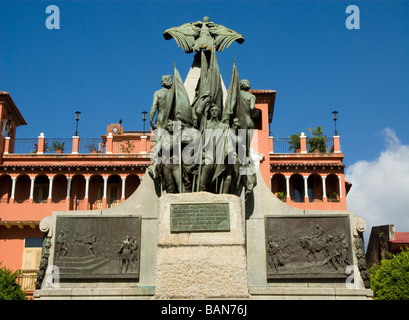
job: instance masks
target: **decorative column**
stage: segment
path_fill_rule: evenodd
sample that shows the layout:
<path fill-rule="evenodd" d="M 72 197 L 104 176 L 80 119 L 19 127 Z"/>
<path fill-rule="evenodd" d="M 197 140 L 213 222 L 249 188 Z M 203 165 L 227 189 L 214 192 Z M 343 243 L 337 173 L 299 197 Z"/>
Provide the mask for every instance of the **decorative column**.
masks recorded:
<path fill-rule="evenodd" d="M 10 148 L 10 137 L 5 137 L 4 140 L 5 138 L 4 143 L 4 152 L 2 153 L 6 154 L 9 154 Z"/>
<path fill-rule="evenodd" d="M 309 198 L 308 193 L 308 176 L 303 176 L 304 182 L 304 202 L 307 203 L 308 203 Z"/>
<path fill-rule="evenodd" d="M 16 183 L 17 177 L 11 177 L 12 181 L 11 195 L 10 199 L 12 204 L 13 202 L 14 204 L 15 193 Z"/>
<path fill-rule="evenodd" d="M 30 191 L 29 202 L 32 203 L 33 203 L 33 195 L 34 189 L 35 177 L 30 177 L 31 182 L 30 187 Z"/>
<path fill-rule="evenodd" d="M 287 202 L 290 202 L 291 197 L 290 192 L 290 176 L 285 176 L 286 184 L 286 188 Z"/>
<path fill-rule="evenodd" d="M 52 198 L 53 182 L 53 178 L 55 178 L 51 176 L 47 177 L 49 178 L 49 192 L 47 202 L 50 203 L 52 202 Z"/>
<path fill-rule="evenodd" d="M 340 176 L 338 176 L 339 186 L 339 196 L 341 200 L 342 197 L 342 177 Z"/>
<path fill-rule="evenodd" d="M 141 143 L 140 153 L 147 153 L 148 150 L 147 145 L 147 137 L 148 136 L 145 135 L 141 136 L 140 144 Z"/>
<path fill-rule="evenodd" d="M 125 199 L 125 194 L 126 178 L 128 177 L 124 176 L 120 178 L 122 179 L 121 197 L 121 201 L 122 203 Z"/>
<path fill-rule="evenodd" d="M 67 177 L 67 187 L 66 204 L 66 210 L 70 210 L 70 200 L 71 186 L 71 182 L 72 178 L 71 177 Z"/>
<path fill-rule="evenodd" d="M 300 153 L 307 153 L 307 145 L 306 140 L 307 138 L 304 132 L 301 132 L 300 139 Z"/>
<path fill-rule="evenodd" d="M 332 152 L 335 153 L 341 153 L 340 142 L 340 137 L 338 136 L 333 136 L 333 143 Z"/>
<path fill-rule="evenodd" d="M 72 154 L 78 154 L 79 152 L 79 136 L 72 136 Z"/>
<path fill-rule="evenodd" d="M 45 138 L 44 133 L 40 133 L 40 136 L 38 136 L 37 153 L 38 154 L 43 154 L 45 150 Z"/>
<path fill-rule="evenodd" d="M 108 176 L 104 176 L 103 179 L 104 183 L 103 188 L 103 192 L 102 205 L 102 209 L 106 209 L 107 207 L 107 190 Z"/>
<path fill-rule="evenodd" d="M 326 189 L 326 177 L 328 176 L 321 176 L 322 182 L 323 198 L 323 202 L 327 202 Z"/>
<path fill-rule="evenodd" d="M 113 152 L 113 136 L 111 132 L 110 132 L 107 137 L 106 148 L 106 154 L 112 154 Z"/>
<path fill-rule="evenodd" d="M 85 192 L 84 201 L 84 205 L 87 210 L 89 210 L 89 186 L 90 178 L 91 177 L 87 176 L 83 178 L 85 178 Z"/>

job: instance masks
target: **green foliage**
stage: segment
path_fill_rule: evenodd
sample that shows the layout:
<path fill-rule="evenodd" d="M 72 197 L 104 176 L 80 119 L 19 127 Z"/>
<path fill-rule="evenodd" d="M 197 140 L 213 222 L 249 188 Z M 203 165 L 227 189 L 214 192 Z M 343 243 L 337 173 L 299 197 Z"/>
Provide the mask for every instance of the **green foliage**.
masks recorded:
<path fill-rule="evenodd" d="M 307 142 L 309 148 L 309 152 L 313 152 L 317 150 L 322 153 L 326 153 L 326 140 L 324 136 L 323 135 L 323 127 L 319 126 L 316 129 L 312 128 L 307 129 L 307 130 L 311 135 Z"/>
<path fill-rule="evenodd" d="M 282 191 L 278 192 L 277 193 L 277 198 L 279 198 L 281 200 L 286 200 L 286 196 L 285 192 L 280 192 Z"/>
<path fill-rule="evenodd" d="M 95 144 L 88 144 L 85 146 L 90 152 L 94 151 L 97 151 L 98 150 Z"/>
<path fill-rule="evenodd" d="M 120 148 L 122 153 L 131 153 L 135 146 L 128 140 L 124 142 L 120 145 Z"/>
<path fill-rule="evenodd" d="M 62 142 L 54 141 L 52 145 L 52 150 L 56 151 L 57 150 L 64 150 L 65 142 Z"/>
<path fill-rule="evenodd" d="M 294 150 L 300 149 L 300 133 L 296 133 L 298 134 L 294 134 L 289 137 L 288 136 L 289 142 L 289 148 L 290 152 L 292 150 L 296 151 Z"/>
<path fill-rule="evenodd" d="M 408 248 L 400 253 L 395 255 L 391 255 L 390 259 L 382 260 L 380 265 L 375 265 L 369 269 L 371 288 L 374 294 L 374 299 L 379 300 L 409 300 L 409 248 Z"/>
<path fill-rule="evenodd" d="M 0 263 L 0 300 L 27 300 L 26 296 L 20 285 L 16 281 L 19 274 L 19 271 L 12 272 L 10 269 L 1 266 L 1 261 Z"/>

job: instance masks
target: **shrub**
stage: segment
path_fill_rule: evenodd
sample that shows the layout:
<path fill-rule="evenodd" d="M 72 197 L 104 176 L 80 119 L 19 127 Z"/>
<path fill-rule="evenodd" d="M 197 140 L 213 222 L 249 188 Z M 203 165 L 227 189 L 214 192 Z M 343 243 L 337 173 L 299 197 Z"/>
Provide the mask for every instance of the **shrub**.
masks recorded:
<path fill-rule="evenodd" d="M 374 265 L 370 270 L 370 278 L 371 288 L 374 294 L 374 299 L 379 300 L 409 300 L 409 248 L 408 248 L 400 253 L 395 255 L 391 255 L 389 259 L 382 260 L 380 265 Z"/>
<path fill-rule="evenodd" d="M 22 290 L 20 285 L 16 281 L 19 274 L 19 271 L 12 272 L 10 269 L 1 266 L 1 261 L 0 264 L 0 300 L 27 300 L 25 292 Z"/>
<path fill-rule="evenodd" d="M 309 138 L 307 143 L 309 147 L 309 152 L 320 151 L 318 152 L 325 153 L 326 151 L 326 140 L 324 136 L 323 135 L 323 128 L 319 125 L 316 129 L 312 128 L 307 129 L 307 130 L 311 135 L 311 137 Z"/>
<path fill-rule="evenodd" d="M 292 150 L 297 151 L 295 150 L 300 149 L 300 133 L 296 133 L 288 137 L 289 141 L 289 148 L 290 152 Z"/>

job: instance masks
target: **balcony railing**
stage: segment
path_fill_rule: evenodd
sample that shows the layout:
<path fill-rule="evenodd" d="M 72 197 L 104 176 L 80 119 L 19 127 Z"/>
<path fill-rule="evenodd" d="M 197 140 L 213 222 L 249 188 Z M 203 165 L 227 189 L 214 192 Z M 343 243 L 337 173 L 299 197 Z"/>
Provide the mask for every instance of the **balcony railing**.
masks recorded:
<path fill-rule="evenodd" d="M 288 138 L 280 138 L 270 137 L 270 143 L 272 143 L 273 149 L 273 153 L 284 154 L 289 154 L 299 152 L 290 148 L 290 139 Z M 325 140 L 325 146 L 324 144 L 325 153 L 329 153 L 331 151 L 333 143 L 333 139 L 331 138 L 324 138 Z M 307 152 L 311 152 L 310 151 L 308 147 L 308 142 L 309 138 L 307 138 Z"/>
<path fill-rule="evenodd" d="M 36 154 L 38 149 L 38 139 L 27 139 L 24 138 L 20 139 L 14 139 L 12 142 L 14 149 L 12 153 L 17 154 Z M 63 145 L 62 153 L 66 154 L 72 152 L 72 139 L 66 138 L 46 138 L 44 145 L 44 154 L 54 154 L 58 152 L 52 147 L 59 144 Z"/>
<path fill-rule="evenodd" d="M 308 197 L 308 200 L 307 200 L 309 203 L 318 202 L 323 202 L 325 198 L 321 197 Z M 303 203 L 306 201 L 306 199 L 303 197 L 291 197 L 290 201 L 292 202 Z M 327 202 L 334 202 L 338 203 L 340 202 L 340 198 L 338 196 L 336 197 L 327 197 Z M 287 202 L 287 198 L 285 197 L 279 197 L 277 198 L 283 202 Z"/>
<path fill-rule="evenodd" d="M 143 152 L 149 152 L 156 142 L 152 140 L 152 141 L 131 140 L 124 136 L 123 140 L 113 142 L 109 153 L 118 154 L 137 154 Z M 108 152 L 106 144 L 101 138 L 79 138 L 78 150 L 78 154 L 104 153 Z M 15 139 L 10 141 L 10 153 L 19 154 L 36 154 L 38 147 L 38 139 Z M 57 152 L 53 146 L 55 144 L 64 144 L 63 154 L 71 154 L 73 151 L 73 140 L 65 138 L 45 138 L 44 147 L 44 154 L 56 154 Z M 277 154 L 288 154 L 297 153 L 297 151 L 289 148 L 291 147 L 289 138 L 280 138 L 270 137 L 270 142 L 273 152 Z M 334 142 L 333 138 L 324 138 L 324 145 L 322 149 L 327 153 L 331 152 Z M 306 147 L 306 152 L 313 152 L 309 150 L 308 143 L 309 137 L 306 140 L 307 149 Z"/>
<path fill-rule="evenodd" d="M 43 154 L 69 154 L 73 153 L 84 154 L 100 154 L 104 153 L 123 154 L 132 154 L 145 153 L 149 152 L 155 143 L 155 141 L 135 138 L 133 139 L 123 135 L 122 139 L 111 141 L 112 142 L 108 153 L 107 143 L 100 138 L 79 138 L 77 143 L 74 138 L 46 138 L 42 137 L 41 146 L 44 144 L 44 148 Z M 3 150 L 10 154 L 37 154 L 38 150 L 42 150 L 39 146 L 41 137 L 38 139 L 29 139 L 23 138 L 10 140 L 7 149 Z M 57 151 L 57 146 L 63 145 L 62 151 Z"/>
<path fill-rule="evenodd" d="M 23 154 L 36 153 L 37 147 L 38 139 L 16 139 L 11 142 L 14 146 L 14 152 L 12 153 L 19 154 Z"/>
<path fill-rule="evenodd" d="M 11 141 L 11 150 L 14 150 L 9 153 L 19 154 L 36 154 L 38 149 L 38 139 L 28 138 L 22 138 L 20 139 L 15 139 Z M 62 154 L 68 154 L 72 153 L 73 140 L 68 138 L 46 138 L 44 144 L 44 154 L 54 154 L 58 153 L 55 147 L 59 144 L 63 144 Z M 79 148 L 78 153 L 82 154 L 97 153 L 103 153 L 105 145 L 101 138 L 79 138 Z"/>
<path fill-rule="evenodd" d="M 94 153 L 104 153 L 105 147 L 105 143 L 99 138 L 80 138 L 79 141 L 79 151 L 77 151 L 81 154 Z"/>
<path fill-rule="evenodd" d="M 21 285 L 22 290 L 35 290 L 35 284 L 37 276 L 37 269 L 23 269 L 19 271 L 21 272 L 17 278 L 17 282 Z"/>

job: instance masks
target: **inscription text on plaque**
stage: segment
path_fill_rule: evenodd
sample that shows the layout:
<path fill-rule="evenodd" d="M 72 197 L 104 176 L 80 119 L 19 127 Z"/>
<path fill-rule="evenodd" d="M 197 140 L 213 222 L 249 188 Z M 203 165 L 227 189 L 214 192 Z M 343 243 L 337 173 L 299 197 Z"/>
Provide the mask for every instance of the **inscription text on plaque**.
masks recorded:
<path fill-rule="evenodd" d="M 171 204 L 170 211 L 170 232 L 183 232 L 218 231 L 230 231 L 229 203 L 186 203 L 184 204 Z"/>

